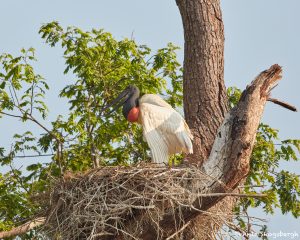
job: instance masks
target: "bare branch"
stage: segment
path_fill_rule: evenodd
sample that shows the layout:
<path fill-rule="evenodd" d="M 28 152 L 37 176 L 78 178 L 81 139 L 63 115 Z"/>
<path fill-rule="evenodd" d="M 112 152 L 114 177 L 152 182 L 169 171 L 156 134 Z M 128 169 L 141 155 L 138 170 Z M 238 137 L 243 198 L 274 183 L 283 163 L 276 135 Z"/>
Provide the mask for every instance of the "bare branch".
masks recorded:
<path fill-rule="evenodd" d="M 31 90 L 30 103 L 30 115 L 32 115 L 33 111 L 33 106 L 34 96 L 34 92 L 35 82 L 33 81 L 31 86 Z"/>
<path fill-rule="evenodd" d="M 189 223 L 184 224 L 180 229 L 167 238 L 165 239 L 167 240 L 171 240 L 172 239 L 180 233 L 187 227 L 188 227 L 188 225 L 192 222 L 187 222 Z"/>
<path fill-rule="evenodd" d="M 287 103 L 277 99 L 273 98 L 268 98 L 267 100 L 274 103 L 275 104 L 279 105 L 292 111 L 297 112 L 297 108 Z"/>
<path fill-rule="evenodd" d="M 22 116 L 18 115 L 11 114 L 4 112 L 0 111 L 0 115 L 1 114 L 12 117 L 17 118 L 23 119 L 22 118 Z"/>
<path fill-rule="evenodd" d="M 256 198 L 260 198 L 267 197 L 267 195 L 265 194 L 246 194 L 230 193 L 203 193 L 205 194 L 200 194 L 197 196 L 202 197 L 208 197 L 225 196 L 240 197 L 244 198 L 244 197 L 246 198 L 251 197 Z"/>
<path fill-rule="evenodd" d="M 43 129 L 57 141 L 60 143 L 61 143 L 60 137 L 59 139 L 53 132 L 52 132 L 48 129 L 42 124 L 37 120 L 30 114 L 28 116 L 30 120 L 37 124 L 39 126 Z"/>
<path fill-rule="evenodd" d="M 29 231 L 34 228 L 44 224 L 46 219 L 45 217 L 40 217 L 35 219 L 34 219 L 20 226 L 14 228 L 8 231 L 6 231 L 0 232 L 0 237 L 1 239 L 5 238 L 12 237 L 23 234 Z"/>
<path fill-rule="evenodd" d="M 15 158 L 27 158 L 42 157 L 53 156 L 56 154 L 36 154 L 34 155 L 27 155 L 21 156 L 23 155 L 15 156 L 13 157 Z"/>

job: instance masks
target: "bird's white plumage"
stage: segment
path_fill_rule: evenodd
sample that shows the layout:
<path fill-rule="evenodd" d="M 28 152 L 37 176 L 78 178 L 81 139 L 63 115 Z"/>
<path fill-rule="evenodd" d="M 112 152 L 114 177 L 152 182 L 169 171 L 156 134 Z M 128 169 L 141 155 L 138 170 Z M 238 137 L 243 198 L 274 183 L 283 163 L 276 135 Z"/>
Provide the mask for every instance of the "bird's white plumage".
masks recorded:
<path fill-rule="evenodd" d="M 182 116 L 176 111 L 170 105 L 157 95 L 151 94 L 145 94 L 139 101 L 140 115 L 139 122 L 143 127 L 143 135 L 151 150 L 153 163 L 168 163 L 169 155 L 182 152 L 190 154 L 193 153 L 192 142 L 193 137 L 188 126 Z"/>

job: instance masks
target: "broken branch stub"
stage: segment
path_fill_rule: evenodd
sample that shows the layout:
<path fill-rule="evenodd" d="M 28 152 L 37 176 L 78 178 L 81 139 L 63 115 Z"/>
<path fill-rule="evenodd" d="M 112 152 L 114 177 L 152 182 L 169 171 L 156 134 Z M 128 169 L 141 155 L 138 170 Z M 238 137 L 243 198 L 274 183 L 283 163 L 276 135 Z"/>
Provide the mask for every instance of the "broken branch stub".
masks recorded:
<path fill-rule="evenodd" d="M 223 123 L 219 129 L 208 160 L 203 165 L 204 172 L 214 178 L 226 184 L 227 188 L 235 188 L 238 183 L 248 174 L 249 168 L 249 162 L 256 135 L 257 129 L 262 116 L 265 105 L 271 90 L 281 78 L 282 68 L 276 64 L 259 74 L 255 79 L 242 93 L 239 103 L 226 115 Z"/>

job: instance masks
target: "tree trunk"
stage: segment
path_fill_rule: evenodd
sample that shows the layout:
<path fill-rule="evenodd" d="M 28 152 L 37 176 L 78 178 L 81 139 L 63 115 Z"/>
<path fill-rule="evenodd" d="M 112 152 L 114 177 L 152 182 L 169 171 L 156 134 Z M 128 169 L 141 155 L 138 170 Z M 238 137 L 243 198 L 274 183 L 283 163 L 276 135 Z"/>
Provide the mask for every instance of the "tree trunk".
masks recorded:
<path fill-rule="evenodd" d="M 191 1 L 181 0 L 176 0 L 178 6 L 182 17 L 184 32 L 185 44 L 184 51 L 184 100 L 185 118 L 193 133 L 194 137 L 194 154 L 189 157 L 187 161 L 201 166 L 204 160 L 208 158 L 218 129 L 222 122 L 225 114 L 228 110 L 228 105 L 224 80 L 224 29 L 219 0 L 195 0 Z M 185 239 L 205 239 L 208 232 L 212 232 L 216 227 L 216 219 L 213 218 L 214 215 L 208 215 L 197 218 L 186 228 L 185 235 Z M 231 211 L 235 201 L 229 197 L 209 211 L 214 212 L 221 209 L 225 212 Z M 197 236 L 193 234 L 197 232 Z M 222 224 L 217 222 L 217 225 Z"/>
<path fill-rule="evenodd" d="M 194 136 L 194 154 L 189 157 L 189 162 L 201 165 L 204 159 L 208 157 L 218 129 L 221 124 L 228 109 L 228 104 L 224 82 L 224 31 L 219 0 L 195 0 L 191 1 L 181 0 L 176 0 L 178 6 L 182 17 L 185 43 L 184 48 L 184 108 L 186 120 Z"/>

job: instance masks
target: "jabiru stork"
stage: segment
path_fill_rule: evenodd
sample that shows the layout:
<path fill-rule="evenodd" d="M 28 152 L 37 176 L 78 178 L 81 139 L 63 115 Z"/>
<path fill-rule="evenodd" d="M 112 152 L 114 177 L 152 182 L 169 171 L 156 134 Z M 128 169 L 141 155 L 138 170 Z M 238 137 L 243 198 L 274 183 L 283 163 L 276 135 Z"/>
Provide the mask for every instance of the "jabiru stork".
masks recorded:
<path fill-rule="evenodd" d="M 143 129 L 143 136 L 150 148 L 153 162 L 161 164 L 162 163 L 168 164 L 169 156 L 173 154 L 183 152 L 187 154 L 193 154 L 193 148 L 192 143 L 193 137 L 187 124 L 181 115 L 172 108 L 173 107 L 156 94 L 146 94 L 140 97 L 140 91 L 136 86 L 130 85 L 114 100 L 106 106 L 103 110 L 105 110 L 113 105 L 117 104 L 110 113 L 123 105 L 122 113 L 129 122 L 136 122 L 142 125 Z"/>

